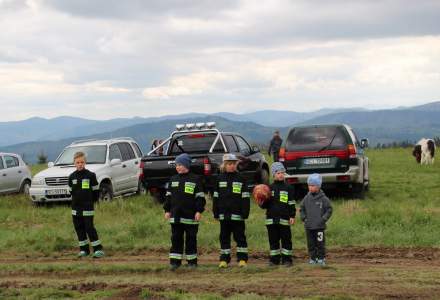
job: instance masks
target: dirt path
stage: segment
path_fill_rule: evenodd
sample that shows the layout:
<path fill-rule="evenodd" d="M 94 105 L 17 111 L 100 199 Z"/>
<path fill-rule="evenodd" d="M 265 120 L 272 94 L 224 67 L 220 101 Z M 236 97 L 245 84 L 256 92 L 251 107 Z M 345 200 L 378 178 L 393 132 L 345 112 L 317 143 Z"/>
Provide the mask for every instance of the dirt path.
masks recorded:
<path fill-rule="evenodd" d="M 115 294 L 107 299 L 141 299 L 140 294 L 147 294 L 149 299 L 166 299 L 172 293 L 195 295 L 212 294 L 226 297 L 239 294 L 247 294 L 273 297 L 277 296 L 305 298 L 315 296 L 356 299 L 440 299 L 440 249 L 428 248 L 349 248 L 345 249 L 331 249 L 328 256 L 328 267 L 324 268 L 309 266 L 306 262 L 306 252 L 300 251 L 295 252 L 295 266 L 291 268 L 267 268 L 267 253 L 252 253 L 247 269 L 239 269 L 234 262 L 228 270 L 217 270 L 217 254 L 205 252 L 199 259 L 200 267 L 196 270 L 190 270 L 184 267 L 176 272 L 170 272 L 167 267 L 166 251 L 140 253 L 133 255 L 111 254 L 102 260 L 77 260 L 66 254 L 51 258 L 45 257 L 27 258 L 4 254 L 0 258 L 0 287 L 14 290 L 52 288 L 79 292 L 84 295 L 95 291 L 115 289 Z"/>

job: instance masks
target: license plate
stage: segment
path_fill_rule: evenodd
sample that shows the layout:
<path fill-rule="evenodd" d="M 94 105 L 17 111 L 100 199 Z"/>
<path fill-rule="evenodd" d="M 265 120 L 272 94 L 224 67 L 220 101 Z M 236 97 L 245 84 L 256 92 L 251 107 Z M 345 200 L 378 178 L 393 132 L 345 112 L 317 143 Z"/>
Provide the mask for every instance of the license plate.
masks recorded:
<path fill-rule="evenodd" d="M 319 165 L 330 164 L 330 158 L 328 157 L 325 157 L 321 158 L 310 158 L 304 159 L 304 165 Z"/>
<path fill-rule="evenodd" d="M 57 189 L 53 190 L 48 190 L 46 191 L 46 195 L 50 195 L 48 196 L 55 195 L 64 195 L 69 194 L 67 189 Z"/>

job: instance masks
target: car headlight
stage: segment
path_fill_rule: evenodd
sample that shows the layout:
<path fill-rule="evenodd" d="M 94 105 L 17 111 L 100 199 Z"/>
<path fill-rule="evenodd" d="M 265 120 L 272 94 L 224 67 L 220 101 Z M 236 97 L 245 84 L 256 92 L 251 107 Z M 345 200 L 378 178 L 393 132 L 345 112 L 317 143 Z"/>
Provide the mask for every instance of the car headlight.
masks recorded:
<path fill-rule="evenodd" d="M 32 180 L 32 181 L 31 185 L 34 186 L 45 185 L 45 181 L 44 177 L 34 177 Z"/>

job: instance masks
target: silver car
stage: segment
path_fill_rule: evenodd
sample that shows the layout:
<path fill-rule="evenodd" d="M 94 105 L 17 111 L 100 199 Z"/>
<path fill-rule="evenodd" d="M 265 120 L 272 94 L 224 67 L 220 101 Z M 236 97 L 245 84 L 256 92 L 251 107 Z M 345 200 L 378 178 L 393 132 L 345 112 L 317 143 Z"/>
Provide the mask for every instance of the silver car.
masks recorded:
<path fill-rule="evenodd" d="M 29 190 L 31 183 L 31 173 L 28 167 L 20 156 L 16 154 L 8 153 L 0 153 L 0 194 L 14 193 L 18 192 L 22 193 L 29 194 Z"/>

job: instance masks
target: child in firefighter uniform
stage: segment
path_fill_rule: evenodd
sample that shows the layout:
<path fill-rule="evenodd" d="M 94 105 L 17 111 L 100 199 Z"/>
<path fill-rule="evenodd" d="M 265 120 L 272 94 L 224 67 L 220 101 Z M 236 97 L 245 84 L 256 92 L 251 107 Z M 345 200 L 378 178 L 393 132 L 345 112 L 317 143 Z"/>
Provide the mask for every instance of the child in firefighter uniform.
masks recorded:
<path fill-rule="evenodd" d="M 270 256 L 269 265 L 273 266 L 281 264 L 288 266 L 292 266 L 292 238 L 290 226 L 295 223 L 296 210 L 294 196 L 294 188 L 286 183 L 285 182 L 285 173 L 286 171 L 282 163 L 278 162 L 274 162 L 271 167 L 272 174 L 274 178 L 274 182 L 270 185 L 271 195 L 269 200 L 261 204 L 262 208 L 266 209 L 266 224 L 270 248 Z"/>
<path fill-rule="evenodd" d="M 72 198 L 72 213 L 73 223 L 79 242 L 80 251 L 77 257 L 87 257 L 90 253 L 89 240 L 93 249 L 93 258 L 99 258 L 105 255 L 102 249 L 103 249 L 93 222 L 94 216 L 94 203 L 98 200 L 99 194 L 99 187 L 96 174 L 90 171 L 85 168 L 86 158 L 84 152 L 78 152 L 74 154 L 74 164 L 77 170 L 70 174 L 68 181 L 69 188 Z"/>
<path fill-rule="evenodd" d="M 220 221 L 220 244 L 221 248 L 220 253 L 220 268 L 226 268 L 231 260 L 231 233 L 237 245 L 237 260 L 241 268 L 247 266 L 248 254 L 247 242 L 245 232 L 245 219 L 249 217 L 250 201 L 250 194 L 245 180 L 237 171 L 238 158 L 232 154 L 225 154 L 223 158 L 222 172 L 218 177 L 214 188 L 213 199 L 213 210 L 214 218 Z"/>
<path fill-rule="evenodd" d="M 326 224 L 332 214 L 332 207 L 329 199 L 321 189 L 322 179 L 320 174 L 315 173 L 310 175 L 307 180 L 309 192 L 302 201 L 300 207 L 300 212 L 301 218 L 304 223 L 307 239 L 307 243 L 310 259 L 309 264 L 316 265 L 326 266 L 325 257 L 325 234 Z"/>
<path fill-rule="evenodd" d="M 174 270 L 180 267 L 183 257 L 184 245 L 185 247 L 185 254 L 188 266 L 193 268 L 197 267 L 197 241 L 198 225 L 206 203 L 202 185 L 200 177 L 190 172 L 191 159 L 188 154 L 184 153 L 176 157 L 175 161 L 178 174 L 173 176 L 168 184 L 165 203 L 164 204 L 165 218 L 170 221 L 172 234 L 171 239 L 171 247 L 169 256 L 170 260 L 170 269 Z"/>

